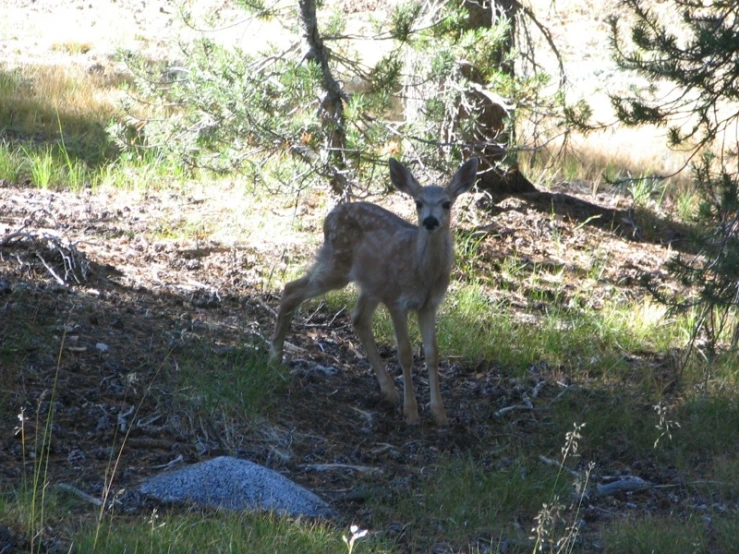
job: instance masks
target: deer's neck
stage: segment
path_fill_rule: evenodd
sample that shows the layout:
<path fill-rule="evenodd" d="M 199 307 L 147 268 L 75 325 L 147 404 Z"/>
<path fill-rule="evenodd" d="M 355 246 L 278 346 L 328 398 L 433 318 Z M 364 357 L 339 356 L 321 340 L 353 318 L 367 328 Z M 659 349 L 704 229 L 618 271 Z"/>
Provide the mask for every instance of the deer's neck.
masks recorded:
<path fill-rule="evenodd" d="M 416 245 L 418 278 L 429 285 L 433 285 L 441 278 L 447 283 L 453 259 L 453 243 L 450 231 L 441 229 L 431 234 L 423 229 L 419 229 L 416 238 Z"/>

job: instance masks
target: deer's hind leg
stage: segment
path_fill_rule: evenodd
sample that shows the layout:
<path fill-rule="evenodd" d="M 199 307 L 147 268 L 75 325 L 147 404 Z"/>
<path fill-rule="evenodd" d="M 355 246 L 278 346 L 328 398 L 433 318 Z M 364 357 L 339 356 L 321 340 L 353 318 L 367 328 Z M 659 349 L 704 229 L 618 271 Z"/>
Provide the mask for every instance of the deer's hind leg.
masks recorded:
<path fill-rule="evenodd" d="M 352 321 L 355 331 L 363 346 L 370 364 L 374 370 L 382 393 L 387 401 L 393 404 L 399 404 L 399 397 L 392 379 L 386 369 L 383 361 L 379 354 L 374 337 L 372 326 L 372 319 L 379 302 L 361 292 L 352 314 Z"/>
<path fill-rule="evenodd" d="M 287 283 L 284 289 L 278 312 L 275 328 L 271 340 L 269 359 L 271 363 L 278 363 L 282 360 L 284 341 L 289 329 L 295 312 L 305 300 L 324 294 L 329 291 L 342 288 L 348 284 L 348 279 L 341 273 L 328 270 L 324 267 L 317 264 L 304 276 L 294 281 Z"/>

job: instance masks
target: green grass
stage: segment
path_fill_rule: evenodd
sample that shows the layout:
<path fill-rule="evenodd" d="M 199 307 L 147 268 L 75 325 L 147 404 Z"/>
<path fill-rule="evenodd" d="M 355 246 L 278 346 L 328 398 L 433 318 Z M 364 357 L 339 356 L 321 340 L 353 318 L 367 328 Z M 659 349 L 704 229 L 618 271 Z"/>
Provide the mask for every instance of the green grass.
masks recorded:
<path fill-rule="evenodd" d="M 27 495 L 18 495 L 11 491 L 0 489 L 0 521 L 17 532 L 26 528 L 39 529 L 34 548 L 39 549 L 51 536 L 47 533 L 63 526 L 70 530 L 64 537 L 78 552 L 114 554 L 119 553 L 190 553 L 194 552 L 231 553 L 241 552 L 251 554 L 283 552 L 313 554 L 346 554 L 347 548 L 342 537 L 351 535 L 350 531 L 342 529 L 331 523 L 282 517 L 267 513 L 237 513 L 226 511 L 184 511 L 170 510 L 160 512 L 156 509 L 149 513 L 137 516 L 103 515 L 101 520 L 95 509 L 81 510 L 72 497 L 52 491 L 45 498 L 46 524 L 52 523 L 48 530 L 30 520 L 32 499 Z M 391 543 L 376 534 L 357 540 L 354 551 L 369 554 L 390 554 L 397 551 Z"/>
<path fill-rule="evenodd" d="M 545 362 L 552 367 L 563 366 L 575 376 L 590 379 L 596 377 L 618 382 L 624 380 L 643 382 L 646 387 L 651 387 L 652 370 L 647 364 L 636 365 L 631 362 L 634 352 L 659 353 L 686 343 L 690 321 L 689 315 L 669 318 L 665 308 L 645 300 L 626 301 L 616 298 L 600 310 L 560 307 L 555 304 L 533 320 L 519 321 L 505 303 L 493 300 L 486 287 L 475 284 L 456 283 L 452 286 L 438 316 L 437 333 L 440 350 L 445 357 L 460 358 L 472 363 L 484 360 L 493 361 L 511 370 L 524 370 L 536 363 Z M 335 291 L 304 306 L 304 312 L 315 310 L 319 302 L 324 302 L 327 310 L 334 313 L 344 309 L 350 312 L 356 297 L 354 289 L 348 288 L 341 291 Z M 375 317 L 374 326 L 378 341 L 394 344 L 394 335 L 389 315 L 381 306 Z M 414 317 L 410 316 L 411 339 L 416 343 L 420 341 Z"/>
<path fill-rule="evenodd" d="M 636 351 L 656 351 L 683 338 L 682 321 L 675 320 L 671 324 L 658 316 L 665 311 L 642 301 L 627 303 L 614 301 L 601 310 L 559 308 L 555 304 L 534 320 L 518 321 L 507 306 L 492 301 L 485 288 L 474 285 L 456 286 L 451 292 L 439 316 L 439 339 L 441 351 L 470 360 L 495 360 L 506 367 L 523 368 L 542 361 L 554 366 L 563 365 L 580 375 L 608 374 L 628 370 L 623 358 L 626 353 Z"/>
<path fill-rule="evenodd" d="M 111 188 L 126 190 L 147 190 L 176 189 L 184 186 L 184 183 L 193 179 L 184 169 L 164 160 L 157 160 L 155 152 L 140 158 L 121 159 L 103 164 L 89 164 L 84 160 L 70 154 L 63 142 L 44 145 L 0 142 L 0 179 L 13 183 L 28 181 L 34 186 L 45 189 L 80 191 L 84 189 Z"/>
<path fill-rule="evenodd" d="M 27 66 L 22 68 L 0 71 L 0 126 L 4 131 L 4 140 L 0 142 L 0 178 L 12 183 L 29 180 L 33 185 L 42 188 L 77 190 L 107 186 L 129 189 L 155 189 L 180 185 L 184 177 L 183 168 L 169 160 L 160 159 L 157 150 L 146 151 L 137 156 L 121 157 L 107 130 L 109 123 L 122 117 L 120 106 L 120 89 L 126 85 L 126 77 L 85 72 L 81 67 Z M 78 47 L 75 43 L 69 43 L 71 51 Z"/>
<path fill-rule="evenodd" d="M 10 149 L 0 140 L 0 180 L 4 180 L 10 183 L 18 183 L 20 176 L 23 157 L 19 152 Z"/>
<path fill-rule="evenodd" d="M 118 114 L 116 92 L 122 84 L 122 79 L 109 78 L 86 72 L 82 67 L 71 66 L 66 68 L 51 65 L 47 66 L 26 66 L 16 69 L 0 71 L 0 125 L 13 137 L 33 137 L 29 144 L 46 145 L 58 142 L 61 137 L 71 157 L 78 159 L 91 166 L 108 163 L 116 156 L 116 150 L 106 132 L 107 123 Z"/>
<path fill-rule="evenodd" d="M 554 402 L 546 397 L 533 403 L 544 409 L 536 419 L 542 431 L 522 436 L 502 418 L 501 437 L 511 436 L 512 440 L 489 445 L 497 460 L 506 460 L 508 464 L 468 458 L 448 458 L 435 467 L 425 467 L 421 480 L 409 488 L 377 495 L 372 506 L 387 519 L 411 525 L 414 545 L 423 552 L 431 541 L 461 546 L 471 537 L 484 537 L 494 552 L 501 541 L 512 538 L 526 545 L 528 529 L 521 530 L 517 523 L 532 520 L 544 503 L 552 504 L 555 495 L 567 500 L 572 483 L 568 473 L 554 485 L 557 472 L 537 459 L 540 454 L 557 460 L 562 439 L 574 422 L 585 422 L 576 468 L 591 460 L 599 466 L 642 464 L 665 471 L 662 477 L 683 484 L 691 496 L 720 498 L 725 503 L 736 502 L 739 473 L 739 454 L 735 434 L 739 424 L 739 403 L 735 394 L 736 360 L 732 355 L 711 367 L 709 389 L 692 390 L 691 384 L 706 385 L 704 369 L 694 362 L 682 370 L 664 353 L 687 344 L 692 315 L 672 316 L 661 306 L 645 300 L 616 298 L 601 309 L 552 307 L 535 322 L 515 320 L 507 306 L 493 299 L 484 285 L 463 282 L 454 284 L 438 321 L 438 333 L 442 358 L 462 359 L 469 365 L 486 361 L 504 369 L 507 376 L 525 376 L 531 367 L 549 368 L 553 375 L 564 373 L 575 385 Z M 710 535 L 700 533 L 699 514 L 680 516 L 607 526 L 604 532 L 606 552 L 652 552 L 686 552 L 699 551 L 708 544 L 728 545 L 737 526 L 731 518 L 719 517 Z M 332 314 L 352 306 L 356 293 L 350 288 L 309 303 L 304 310 L 322 309 Z M 374 320 L 379 342 L 393 343 L 393 331 L 388 315 L 381 309 Z M 653 407 L 667 399 L 664 420 Z M 684 392 L 679 396 L 666 392 L 677 382 Z M 571 518 L 573 508 L 565 503 L 564 515 Z M 530 547 L 514 547 L 511 551 L 532 552 Z M 415 343 L 419 343 L 418 331 L 411 325 Z"/>
<path fill-rule="evenodd" d="M 314 554 L 344 554 L 348 551 L 342 539 L 342 532 L 331 525 L 301 520 L 292 520 L 272 515 L 237 514 L 226 512 L 184 513 L 165 513 L 159 514 L 155 512 L 148 517 L 106 519 L 99 531 L 96 525 L 85 526 L 75 534 L 74 541 L 80 552 L 99 552 L 109 554 L 136 552 L 142 554 L 209 552 L 218 553 L 272 554 L 279 552 Z M 369 538 L 359 542 L 356 551 L 367 553 L 388 553 L 394 551 L 377 539 Z"/>
<path fill-rule="evenodd" d="M 673 519 L 661 518 L 651 518 L 628 521 L 616 524 L 605 532 L 603 539 L 604 552 L 615 554 L 693 554 L 697 552 L 706 552 L 708 544 L 704 525 L 696 514 L 686 520 L 682 520 L 678 525 Z"/>
<path fill-rule="evenodd" d="M 273 407 L 280 390 L 286 383 L 286 378 L 278 369 L 268 366 L 265 354 L 249 347 L 231 350 L 221 353 L 208 349 L 204 346 L 180 357 L 179 369 L 171 378 L 175 393 L 175 404 L 186 411 L 204 414 L 224 421 L 245 420 L 264 414 Z"/>
<path fill-rule="evenodd" d="M 407 490 L 397 491 L 397 497 L 373 505 L 387 518 L 412 525 L 419 550 L 424 552 L 429 543 L 445 542 L 462 546 L 471 537 L 487 537 L 494 545 L 500 537 L 514 538 L 526 543 L 530 529 L 517 529 L 516 521 L 532 521 L 542 504 L 552 498 L 552 494 L 567 496 L 570 484 L 563 481 L 557 482 L 557 470 L 546 465 L 515 460 L 509 465 L 503 464 L 487 467 L 478 460 L 452 458 L 442 462 L 441 468 L 427 468 L 421 482 Z"/>
<path fill-rule="evenodd" d="M 688 471 L 694 468 L 700 469 L 697 464 L 713 460 L 712 464 L 727 457 L 739 462 L 739 444 L 737 444 L 735 433 L 739 426 L 739 402 L 735 394 L 715 394 L 708 396 L 699 393 L 691 396 L 675 411 L 674 417 L 680 424 L 680 428 L 674 432 L 674 439 L 664 446 L 674 463 Z M 715 469 L 724 475 L 733 473 L 730 469 L 734 464 L 724 465 L 724 472 L 718 465 Z M 732 489 L 736 489 L 735 485 L 730 483 Z"/>

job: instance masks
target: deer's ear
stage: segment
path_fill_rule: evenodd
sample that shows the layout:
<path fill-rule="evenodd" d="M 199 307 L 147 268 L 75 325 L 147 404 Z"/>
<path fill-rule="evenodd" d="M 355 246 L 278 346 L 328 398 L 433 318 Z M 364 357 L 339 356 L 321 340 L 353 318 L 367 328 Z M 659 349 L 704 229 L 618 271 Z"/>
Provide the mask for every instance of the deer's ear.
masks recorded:
<path fill-rule="evenodd" d="M 390 158 L 389 163 L 391 181 L 398 190 L 407 194 L 412 197 L 416 197 L 422 187 L 413 176 L 410 171 L 394 158 Z"/>
<path fill-rule="evenodd" d="M 478 166 L 478 162 L 477 158 L 472 158 L 463 164 L 453 177 L 451 182 L 447 187 L 447 191 L 450 196 L 455 199 L 460 195 L 470 190 L 474 184 L 476 180 Z"/>

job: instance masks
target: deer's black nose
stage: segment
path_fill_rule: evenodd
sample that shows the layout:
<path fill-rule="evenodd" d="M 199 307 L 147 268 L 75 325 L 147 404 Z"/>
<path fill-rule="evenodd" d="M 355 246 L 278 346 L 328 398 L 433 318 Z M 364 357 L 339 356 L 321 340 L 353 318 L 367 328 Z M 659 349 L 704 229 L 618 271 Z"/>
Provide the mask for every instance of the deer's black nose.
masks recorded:
<path fill-rule="evenodd" d="M 429 231 L 432 231 L 439 227 L 439 222 L 436 218 L 432 216 L 429 216 L 424 219 L 422 223 L 423 227 Z"/>

